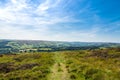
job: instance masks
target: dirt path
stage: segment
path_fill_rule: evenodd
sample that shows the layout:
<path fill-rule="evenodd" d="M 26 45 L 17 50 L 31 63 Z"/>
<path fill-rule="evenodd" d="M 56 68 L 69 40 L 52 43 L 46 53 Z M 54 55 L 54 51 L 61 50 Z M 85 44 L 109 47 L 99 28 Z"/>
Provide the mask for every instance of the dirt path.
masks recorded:
<path fill-rule="evenodd" d="M 67 69 L 65 63 L 64 55 L 61 53 L 55 53 L 54 59 L 55 57 L 55 63 L 51 69 L 51 73 L 52 72 L 50 75 L 50 76 L 48 80 L 69 80 L 68 70 Z"/>

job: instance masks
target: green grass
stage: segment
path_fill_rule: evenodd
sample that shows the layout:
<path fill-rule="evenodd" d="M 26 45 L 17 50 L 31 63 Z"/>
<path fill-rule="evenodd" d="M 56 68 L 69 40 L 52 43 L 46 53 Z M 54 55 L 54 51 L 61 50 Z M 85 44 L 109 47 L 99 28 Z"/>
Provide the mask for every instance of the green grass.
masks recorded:
<path fill-rule="evenodd" d="M 119 70 L 120 64 L 120 58 L 119 54 L 120 55 L 119 51 L 107 49 L 103 50 L 95 50 L 95 51 L 97 54 L 94 53 L 94 51 L 85 51 L 85 53 L 83 54 L 81 54 L 81 51 L 67 52 L 65 52 L 66 58 L 66 64 L 68 67 L 69 72 L 70 76 L 71 79 L 74 80 L 120 80 L 120 68 Z M 105 50 L 106 52 L 106 53 L 104 52 Z M 111 54 L 112 52 L 112 56 Z M 105 55 L 107 56 L 104 56 Z M 116 55 L 118 56 L 115 56 Z"/>
<path fill-rule="evenodd" d="M 32 80 L 35 79 L 39 79 L 46 80 L 47 78 L 47 74 L 51 73 L 50 72 L 50 65 L 51 67 L 54 63 L 53 56 L 52 58 L 53 54 L 52 53 L 48 54 L 50 53 L 33 53 L 31 54 L 24 54 L 8 55 L 4 55 L 1 57 L 0 58 L 0 80 L 2 79 L 5 80 L 3 79 L 7 80 L 6 79 L 14 80 L 23 79 L 21 80 L 26 79 Z"/>
<path fill-rule="evenodd" d="M 120 49 L 114 48 L 106 49 L 87 50 L 68 51 L 50 52 L 42 52 L 36 53 L 38 52 L 32 53 L 14 54 L 4 54 L 0 55 L 0 80 L 53 80 L 60 80 L 64 79 L 69 80 L 120 80 Z"/>

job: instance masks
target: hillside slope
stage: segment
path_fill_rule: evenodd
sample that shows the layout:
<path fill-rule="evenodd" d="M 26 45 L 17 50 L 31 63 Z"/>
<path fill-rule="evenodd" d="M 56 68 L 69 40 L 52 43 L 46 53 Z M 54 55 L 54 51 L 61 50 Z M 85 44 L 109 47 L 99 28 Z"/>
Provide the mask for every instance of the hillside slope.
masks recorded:
<path fill-rule="evenodd" d="M 55 51 L 70 50 L 78 50 L 82 49 L 80 50 L 87 49 L 94 49 L 98 48 L 113 47 L 120 47 L 120 43 L 111 43 L 95 42 L 69 42 L 53 41 L 48 41 L 32 40 L 0 40 L 0 53 L 8 53 L 23 52 L 41 52 L 46 51 L 44 52 L 49 51 L 49 52 L 51 51 Z"/>

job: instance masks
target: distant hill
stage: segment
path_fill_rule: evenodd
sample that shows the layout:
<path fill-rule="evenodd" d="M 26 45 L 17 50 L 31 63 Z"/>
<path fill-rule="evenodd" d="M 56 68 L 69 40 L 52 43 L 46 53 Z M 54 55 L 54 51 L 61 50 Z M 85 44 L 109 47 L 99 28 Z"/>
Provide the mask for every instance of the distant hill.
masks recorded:
<path fill-rule="evenodd" d="M 120 43 L 113 43 L 97 42 L 70 42 L 54 41 L 50 41 L 34 40 L 0 40 L 0 53 L 8 53 L 23 52 L 33 52 L 38 51 L 36 52 L 47 51 L 56 51 L 67 50 L 71 50 L 86 49 L 94 49 L 99 48 L 114 47 L 120 47 Z"/>

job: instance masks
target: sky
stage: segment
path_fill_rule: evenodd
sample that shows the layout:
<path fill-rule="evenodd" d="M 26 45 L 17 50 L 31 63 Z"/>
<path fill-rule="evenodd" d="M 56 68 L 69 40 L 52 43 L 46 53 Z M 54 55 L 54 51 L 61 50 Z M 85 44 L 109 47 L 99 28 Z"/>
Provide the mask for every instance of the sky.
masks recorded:
<path fill-rule="evenodd" d="M 40 40 L 59 41 L 72 41 L 91 42 L 120 42 L 120 0 L 0 0 L 0 39 L 11 39 L 30 40 Z"/>

